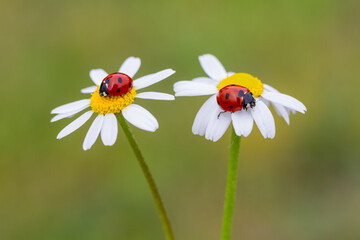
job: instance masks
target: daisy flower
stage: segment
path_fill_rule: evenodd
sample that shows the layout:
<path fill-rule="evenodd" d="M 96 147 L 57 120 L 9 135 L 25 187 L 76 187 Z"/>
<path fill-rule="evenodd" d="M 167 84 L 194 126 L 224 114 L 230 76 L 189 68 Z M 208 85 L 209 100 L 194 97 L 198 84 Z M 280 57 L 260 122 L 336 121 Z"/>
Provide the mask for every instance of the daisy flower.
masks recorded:
<path fill-rule="evenodd" d="M 277 114 L 284 118 L 289 125 L 289 117 L 290 113 L 300 112 L 305 113 L 306 107 L 298 100 L 288 95 L 283 94 L 272 87 L 261 82 L 258 78 L 246 73 L 239 73 L 227 72 L 223 66 L 217 58 L 210 54 L 206 54 L 199 57 L 200 64 L 208 77 L 199 77 L 189 81 L 180 81 L 174 84 L 175 96 L 189 96 L 212 95 L 202 106 L 196 116 L 192 128 L 192 132 L 197 135 L 203 136 L 207 139 L 215 142 L 221 138 L 226 131 L 232 121 L 235 132 L 239 136 L 247 136 L 252 132 L 254 120 L 264 138 L 275 138 L 275 124 L 273 116 L 268 107 L 271 103 Z"/>
<path fill-rule="evenodd" d="M 83 114 L 68 125 L 57 135 L 57 139 L 63 138 L 76 130 L 89 120 L 94 113 L 97 115 L 86 135 L 83 144 L 83 149 L 88 151 L 95 142 L 100 134 L 102 141 L 105 146 L 112 146 L 117 139 L 118 127 L 117 119 L 115 114 L 122 114 L 125 119 L 134 126 L 147 131 L 154 132 L 159 126 L 155 117 L 148 111 L 144 108 L 134 103 L 136 98 L 161 100 L 174 100 L 174 96 L 169 94 L 156 92 L 147 92 L 137 93 L 138 90 L 154 84 L 166 78 L 175 73 L 173 69 L 168 69 L 144 76 L 134 80 L 132 79 L 141 66 L 141 59 L 134 57 L 128 57 L 117 72 L 109 75 L 102 69 L 94 69 L 90 71 L 90 77 L 95 85 L 82 89 L 81 93 L 91 93 L 91 98 L 80 100 L 60 106 L 52 110 L 50 114 L 58 114 L 50 120 L 54 122 L 64 118 L 71 117 L 88 108 L 92 108 Z"/>

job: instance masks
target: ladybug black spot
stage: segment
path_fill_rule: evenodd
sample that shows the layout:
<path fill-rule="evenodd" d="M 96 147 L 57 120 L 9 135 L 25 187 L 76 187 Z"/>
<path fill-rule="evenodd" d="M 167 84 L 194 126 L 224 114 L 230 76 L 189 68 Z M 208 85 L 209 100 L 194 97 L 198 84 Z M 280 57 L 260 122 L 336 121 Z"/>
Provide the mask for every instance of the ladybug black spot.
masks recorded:
<path fill-rule="evenodd" d="M 231 110 L 233 107 L 234 106 L 230 106 Z"/>
<path fill-rule="evenodd" d="M 225 99 L 229 99 L 229 93 L 226 93 Z"/>
<path fill-rule="evenodd" d="M 243 90 L 240 90 L 238 94 L 239 97 L 243 97 L 244 95 L 244 94 Z"/>
<path fill-rule="evenodd" d="M 120 92 L 120 88 L 119 89 L 118 87 L 117 92 Z"/>
<path fill-rule="evenodd" d="M 217 100 L 218 105 L 220 105 L 219 101 Z"/>
<path fill-rule="evenodd" d="M 131 83 L 129 83 L 129 87 L 131 87 Z"/>
<path fill-rule="evenodd" d="M 120 76 L 118 79 L 119 84 L 120 83 L 122 83 L 122 78 Z"/>
<path fill-rule="evenodd" d="M 108 77 L 105 81 L 106 84 L 109 84 L 110 83 L 110 79 Z"/>

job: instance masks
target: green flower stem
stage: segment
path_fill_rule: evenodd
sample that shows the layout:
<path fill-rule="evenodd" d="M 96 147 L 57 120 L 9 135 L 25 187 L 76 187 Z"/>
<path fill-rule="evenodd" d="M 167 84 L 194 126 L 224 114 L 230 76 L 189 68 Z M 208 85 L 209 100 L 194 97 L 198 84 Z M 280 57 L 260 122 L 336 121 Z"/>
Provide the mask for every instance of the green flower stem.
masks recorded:
<path fill-rule="evenodd" d="M 232 217 L 233 213 L 235 196 L 237 177 L 237 171 L 239 154 L 240 144 L 241 137 L 237 136 L 233 129 L 231 140 L 231 145 L 229 162 L 228 171 L 226 191 L 224 209 L 223 221 L 222 236 L 221 240 L 230 240 L 232 221 Z"/>
<path fill-rule="evenodd" d="M 154 180 L 151 174 L 148 166 L 145 161 L 143 156 L 127 123 L 121 113 L 115 115 L 116 116 L 129 142 L 134 152 L 138 162 L 140 166 L 145 177 L 152 194 L 154 200 L 164 229 L 167 240 L 174 240 L 174 235 L 164 206 L 158 190 Z"/>

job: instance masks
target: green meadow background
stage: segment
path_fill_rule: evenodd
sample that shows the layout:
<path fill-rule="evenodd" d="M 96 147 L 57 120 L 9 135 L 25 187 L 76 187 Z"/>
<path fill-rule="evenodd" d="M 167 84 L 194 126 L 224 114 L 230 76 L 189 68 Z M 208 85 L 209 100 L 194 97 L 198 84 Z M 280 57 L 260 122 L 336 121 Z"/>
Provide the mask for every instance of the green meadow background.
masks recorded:
<path fill-rule="evenodd" d="M 102 68 L 113 73 L 129 55 L 141 57 L 142 65 L 137 77 L 172 67 L 178 73 L 146 90 L 172 93 L 172 86 L 175 82 L 205 75 L 198 61 L 198 55 L 212 53 L 220 59 L 228 71 L 247 72 L 259 77 L 262 81 L 302 101 L 308 108 L 307 114 L 292 114 L 289 127 L 281 117 L 276 116 L 276 137 L 272 140 L 264 140 L 255 126 L 249 138 L 242 138 L 232 239 L 271 240 L 360 240 L 360 113 L 359 109 L 360 43 L 360 2 L 356 0 L 277 0 L 273 1 L 197 0 L 167 1 L 152 0 L 112 1 L 0 0 L 0 70 L 1 78 L 0 111 L 0 239 L 9 240 L 101 240 L 105 239 L 150 240 L 164 240 L 163 231 L 150 193 L 129 144 L 120 130 L 117 142 L 113 147 L 104 147 L 99 138 L 90 151 L 82 151 L 82 143 L 91 121 L 61 141 L 56 139 L 58 132 L 73 120 L 66 119 L 50 124 L 50 109 L 69 102 L 89 97 L 80 93 L 80 89 L 92 85 L 88 73 L 91 68 Z M 155 115 L 161 127 L 153 134 L 131 127 L 156 180 L 178 240 L 220 240 L 223 202 L 229 149 L 230 130 L 215 144 L 191 133 L 191 127 L 196 113 L 207 97 L 178 97 L 175 102 L 144 100 L 135 100 Z"/>

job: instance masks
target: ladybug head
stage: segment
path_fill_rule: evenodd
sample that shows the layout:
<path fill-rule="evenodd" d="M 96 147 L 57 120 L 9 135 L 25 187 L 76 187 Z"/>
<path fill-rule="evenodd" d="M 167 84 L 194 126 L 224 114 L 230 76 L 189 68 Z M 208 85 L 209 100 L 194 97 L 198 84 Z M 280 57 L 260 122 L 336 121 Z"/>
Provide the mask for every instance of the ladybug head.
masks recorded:
<path fill-rule="evenodd" d="M 102 82 L 100 86 L 100 90 L 99 91 L 100 96 L 107 96 L 109 95 L 108 88 L 108 84 L 110 83 L 110 79 L 109 78 L 105 78 Z"/>
<path fill-rule="evenodd" d="M 243 99 L 243 108 L 246 109 L 255 107 L 256 103 L 256 101 L 251 92 L 246 92 L 248 93 L 244 94 Z"/>

